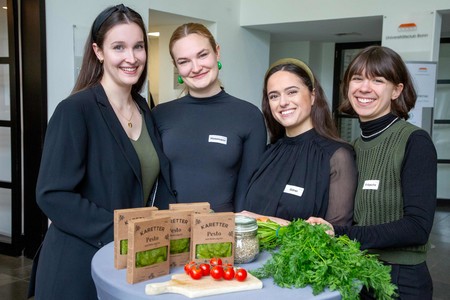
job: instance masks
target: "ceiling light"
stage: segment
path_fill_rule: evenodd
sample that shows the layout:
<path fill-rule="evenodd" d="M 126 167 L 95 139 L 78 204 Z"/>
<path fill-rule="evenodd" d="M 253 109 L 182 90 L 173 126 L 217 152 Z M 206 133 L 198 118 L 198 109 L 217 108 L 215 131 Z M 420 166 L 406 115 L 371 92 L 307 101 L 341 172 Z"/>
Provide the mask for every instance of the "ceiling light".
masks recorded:
<path fill-rule="evenodd" d="M 149 32 L 148 35 L 149 36 L 159 37 L 160 36 L 160 32 Z"/>

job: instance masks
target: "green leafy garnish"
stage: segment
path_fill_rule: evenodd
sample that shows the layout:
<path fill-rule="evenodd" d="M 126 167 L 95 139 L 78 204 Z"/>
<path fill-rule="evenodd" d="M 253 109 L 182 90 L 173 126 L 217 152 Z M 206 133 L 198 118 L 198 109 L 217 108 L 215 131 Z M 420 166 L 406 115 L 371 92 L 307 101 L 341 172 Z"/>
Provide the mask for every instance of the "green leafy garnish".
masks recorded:
<path fill-rule="evenodd" d="M 395 295 L 396 286 L 391 283 L 390 266 L 383 265 L 376 256 L 360 250 L 360 243 L 350 240 L 348 236 L 330 237 L 325 231 L 329 228 L 324 225 L 317 225 L 313 226 L 301 219 L 292 221 L 289 225 L 281 227 L 277 225 L 270 235 L 267 225 L 263 230 L 264 234 L 263 246 L 267 248 L 279 246 L 278 251 L 272 251 L 272 257 L 261 267 L 249 272 L 259 278 L 266 278 L 273 277 L 274 283 L 282 287 L 293 288 L 302 288 L 308 285 L 312 287 L 314 295 L 321 293 L 326 288 L 339 291 L 343 299 L 359 299 L 360 287 L 365 286 L 374 290 L 377 299 L 392 299 Z M 259 227 L 262 222 L 258 222 Z"/>
<path fill-rule="evenodd" d="M 198 259 L 208 259 L 216 257 L 230 257 L 232 253 L 232 243 L 230 242 L 226 242 L 224 243 L 219 243 L 197 244 L 196 247 L 196 253 L 195 257 Z"/>
<path fill-rule="evenodd" d="M 126 239 L 122 240 L 120 240 L 120 254 L 123 255 L 127 255 L 128 251 L 128 240 Z"/>
<path fill-rule="evenodd" d="M 275 248 L 280 245 L 281 238 L 286 230 L 286 226 L 281 226 L 277 223 L 271 220 L 261 221 L 257 220 L 258 228 L 257 233 L 259 241 L 259 245 L 261 250 L 270 250 Z"/>
<path fill-rule="evenodd" d="M 189 252 L 190 246 L 190 238 L 180 238 L 182 239 L 170 240 L 170 254 L 177 254 L 182 253 Z"/>
<path fill-rule="evenodd" d="M 166 261 L 167 259 L 167 246 L 157 248 L 153 249 L 139 252 L 136 252 L 136 259 L 135 266 L 138 268 L 147 266 Z"/>

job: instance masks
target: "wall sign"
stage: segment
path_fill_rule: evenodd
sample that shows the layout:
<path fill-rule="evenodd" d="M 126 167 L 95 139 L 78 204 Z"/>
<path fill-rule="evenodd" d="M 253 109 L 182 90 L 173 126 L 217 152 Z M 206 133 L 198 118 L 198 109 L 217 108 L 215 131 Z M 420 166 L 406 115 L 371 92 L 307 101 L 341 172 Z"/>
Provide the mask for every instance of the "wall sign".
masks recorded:
<path fill-rule="evenodd" d="M 428 107 L 434 107 L 434 103 L 436 87 L 437 67 L 437 62 L 405 62 L 413 80 L 417 95 L 417 99 L 416 104 L 414 109 L 410 111 L 410 118 L 408 121 L 412 123 L 417 126 L 422 127 L 422 114 L 423 108 Z"/>

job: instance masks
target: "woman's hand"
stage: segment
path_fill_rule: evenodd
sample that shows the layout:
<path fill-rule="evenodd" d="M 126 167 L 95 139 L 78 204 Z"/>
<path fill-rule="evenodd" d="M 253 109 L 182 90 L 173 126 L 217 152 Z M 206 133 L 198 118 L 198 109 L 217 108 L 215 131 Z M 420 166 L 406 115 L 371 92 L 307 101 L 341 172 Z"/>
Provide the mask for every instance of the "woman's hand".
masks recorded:
<path fill-rule="evenodd" d="M 289 224 L 290 222 L 290 221 L 283 219 L 275 217 L 262 215 L 251 212 L 245 210 L 243 211 L 235 214 L 238 215 L 242 215 L 254 218 L 258 220 L 258 219 L 263 220 L 268 218 L 269 219 L 277 223 L 281 226 L 285 226 Z"/>
<path fill-rule="evenodd" d="M 312 225 L 321 224 L 327 225 L 330 229 L 331 230 L 326 230 L 326 233 L 331 236 L 334 237 L 335 235 L 334 228 L 330 223 L 325 220 L 321 218 L 315 217 L 311 217 L 307 219 L 306 222 Z"/>

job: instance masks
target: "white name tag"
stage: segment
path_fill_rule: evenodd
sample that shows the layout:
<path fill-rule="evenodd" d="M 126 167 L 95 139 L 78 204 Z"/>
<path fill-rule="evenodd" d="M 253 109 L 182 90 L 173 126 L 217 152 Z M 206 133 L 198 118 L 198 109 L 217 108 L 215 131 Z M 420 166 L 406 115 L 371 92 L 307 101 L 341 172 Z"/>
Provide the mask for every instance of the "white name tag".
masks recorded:
<path fill-rule="evenodd" d="M 363 189 L 364 190 L 378 190 L 379 186 L 379 180 L 367 180 L 364 182 Z"/>
<path fill-rule="evenodd" d="M 294 195 L 300 197 L 302 196 L 304 189 L 304 188 L 292 185 L 287 184 L 284 190 L 284 193 L 286 193 Z"/>
<path fill-rule="evenodd" d="M 209 135 L 208 142 L 213 143 L 217 143 L 226 145 L 227 143 L 227 137 L 218 135 Z"/>

